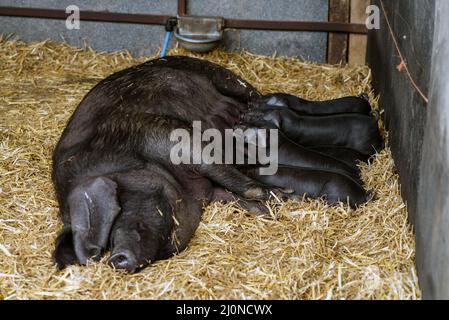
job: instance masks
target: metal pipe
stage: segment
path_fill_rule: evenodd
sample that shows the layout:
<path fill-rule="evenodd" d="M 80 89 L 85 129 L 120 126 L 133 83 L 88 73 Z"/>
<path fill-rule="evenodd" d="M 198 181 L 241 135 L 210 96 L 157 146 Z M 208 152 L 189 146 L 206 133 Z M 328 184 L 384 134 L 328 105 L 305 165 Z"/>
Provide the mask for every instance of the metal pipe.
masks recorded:
<path fill-rule="evenodd" d="M 287 31 L 303 31 L 326 32 L 367 34 L 368 30 L 364 24 L 339 23 L 337 22 L 319 22 L 297 21 L 283 21 L 261 20 L 252 20 L 230 19 L 225 19 L 225 28 L 248 29 L 270 30 Z"/>
<path fill-rule="evenodd" d="M 165 25 L 166 21 L 169 17 L 164 15 L 135 14 L 125 13 L 105 12 L 87 11 L 80 11 L 80 20 L 85 21 L 95 21 L 121 23 L 142 24 L 148 24 Z M 31 18 L 60 19 L 66 20 L 69 15 L 63 10 L 54 9 L 32 8 L 2 7 L 0 7 L 0 16 L 28 17 Z"/>
<path fill-rule="evenodd" d="M 229 19 L 225 19 L 224 26 L 228 28 L 243 29 L 273 30 L 280 31 L 302 31 L 327 32 L 367 34 L 367 30 L 366 26 L 362 24 L 327 22 L 288 21 L 254 20 Z M 169 17 L 164 15 L 139 14 L 107 12 L 85 11 L 80 11 L 80 20 L 87 21 L 96 21 L 118 23 L 143 24 L 148 24 L 165 25 L 166 21 Z M 38 18 L 55 19 L 66 19 L 69 15 L 63 10 L 35 8 L 0 7 L 0 16 L 8 16 Z M 178 4 L 185 4 L 185 0 L 179 0 Z M 185 12 L 185 10 L 178 8 L 178 12 Z"/>
<path fill-rule="evenodd" d="M 177 8 L 177 12 L 178 16 L 182 16 L 186 15 L 187 1 L 188 0 L 178 0 Z"/>

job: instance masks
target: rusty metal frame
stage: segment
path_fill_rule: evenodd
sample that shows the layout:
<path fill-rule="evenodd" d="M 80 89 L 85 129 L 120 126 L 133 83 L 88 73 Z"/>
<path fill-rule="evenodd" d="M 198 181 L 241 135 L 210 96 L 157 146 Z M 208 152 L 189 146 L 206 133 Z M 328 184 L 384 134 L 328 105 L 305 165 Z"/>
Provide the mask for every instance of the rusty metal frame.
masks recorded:
<path fill-rule="evenodd" d="M 327 22 L 291 21 L 257 20 L 229 19 L 225 19 L 224 24 L 225 28 L 266 30 L 287 31 L 333 32 L 338 33 L 344 33 L 367 34 L 367 27 L 363 24 Z M 83 11 L 80 12 L 80 20 L 85 21 L 95 21 L 117 23 L 165 25 L 169 16 L 165 15 L 141 14 L 92 11 Z M 0 16 L 6 16 L 53 19 L 65 19 L 70 15 L 63 10 L 56 9 L 34 8 L 6 7 L 0 7 Z M 177 14 L 181 16 L 186 14 L 186 0 L 178 0 L 178 7 Z"/>

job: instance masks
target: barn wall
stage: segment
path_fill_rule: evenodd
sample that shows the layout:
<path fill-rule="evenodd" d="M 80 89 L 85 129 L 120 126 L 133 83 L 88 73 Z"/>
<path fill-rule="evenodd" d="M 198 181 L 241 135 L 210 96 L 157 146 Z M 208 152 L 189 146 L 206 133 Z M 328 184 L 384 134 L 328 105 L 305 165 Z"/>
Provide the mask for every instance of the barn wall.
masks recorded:
<path fill-rule="evenodd" d="M 147 55 L 152 54 L 163 45 L 164 30 L 162 26 L 152 26 L 91 22 L 81 22 L 81 30 L 66 30 L 64 20 L 50 20 L 10 17 L 0 17 L 0 33 L 15 33 L 23 39 L 29 41 L 40 41 L 48 38 L 58 41 L 65 40 L 72 45 L 81 46 L 86 42 L 94 48 L 103 51 L 113 51 L 128 48 L 134 55 Z M 188 0 L 187 13 L 197 15 L 209 15 L 247 19 L 288 20 L 328 21 L 328 0 L 279 0 L 274 7 L 272 0 L 247 0 L 243 1 L 225 0 L 218 1 L 196 0 Z M 263 31 L 249 30 L 230 30 L 225 33 L 225 43 L 228 49 L 244 49 L 256 53 L 270 55 L 275 54 L 291 56 L 298 56 L 311 61 L 324 62 L 326 57 L 327 39 L 327 33 L 295 32 Z M 142 13 L 172 15 L 177 15 L 177 0 L 135 0 L 131 1 L 109 0 L 0 0 L 0 6 L 42 7 L 46 8 L 65 9 L 68 5 L 75 4 L 82 10 L 111 11 L 131 13 Z"/>
<path fill-rule="evenodd" d="M 368 60 L 373 72 L 373 83 L 376 90 L 380 95 L 380 104 L 385 108 L 386 122 L 389 131 L 391 148 L 400 176 L 403 197 L 407 203 L 411 222 L 414 223 L 416 238 L 416 255 L 419 281 L 425 299 L 449 299 L 449 108 L 449 64 L 447 60 L 449 56 L 449 0 L 385 0 L 386 9 L 400 47 L 406 59 L 409 68 L 418 85 L 429 98 L 429 105 L 419 96 L 404 73 L 395 68 L 400 62 L 384 19 L 380 30 L 369 32 Z M 373 4 L 379 4 L 378 0 L 373 0 Z"/>
<path fill-rule="evenodd" d="M 416 220 L 417 253 L 418 257 L 417 266 L 425 298 L 449 299 L 449 73 L 448 75 L 449 65 L 448 59 L 449 55 L 449 0 L 436 0 L 435 31 L 432 62 L 432 70 L 430 86 L 430 102 L 428 108 L 423 147 L 418 202 L 418 210 Z"/>
<path fill-rule="evenodd" d="M 381 13 L 381 21 L 380 30 L 373 30 L 369 33 L 367 61 L 373 71 L 373 85 L 376 92 L 380 94 L 380 104 L 385 110 L 385 122 L 390 134 L 390 143 L 395 163 L 400 175 L 403 197 L 407 203 L 410 220 L 413 224 L 416 215 L 419 178 L 419 171 L 426 118 L 426 108 L 425 103 L 412 87 L 404 72 L 400 72 L 395 68 L 401 63 L 393 43 L 386 23 Z M 408 66 L 418 85 L 427 93 L 429 89 L 433 35 L 433 24 L 435 11 L 434 0 L 384 0 L 386 11 L 401 49 L 408 61 Z M 373 0 L 372 4 L 380 6 L 379 0 Z"/>

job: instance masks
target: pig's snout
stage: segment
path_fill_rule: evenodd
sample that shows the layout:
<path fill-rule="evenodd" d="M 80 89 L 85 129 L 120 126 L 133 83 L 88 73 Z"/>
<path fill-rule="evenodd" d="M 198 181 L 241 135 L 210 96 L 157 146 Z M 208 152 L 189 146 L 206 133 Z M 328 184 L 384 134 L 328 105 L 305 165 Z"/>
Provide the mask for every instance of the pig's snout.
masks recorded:
<path fill-rule="evenodd" d="M 135 256 L 131 251 L 127 250 L 120 250 L 120 251 L 113 253 L 109 259 L 108 260 L 108 264 L 112 267 L 116 269 L 123 270 L 125 270 L 130 273 L 134 273 L 137 269 L 138 268 L 137 264 L 137 260 Z"/>

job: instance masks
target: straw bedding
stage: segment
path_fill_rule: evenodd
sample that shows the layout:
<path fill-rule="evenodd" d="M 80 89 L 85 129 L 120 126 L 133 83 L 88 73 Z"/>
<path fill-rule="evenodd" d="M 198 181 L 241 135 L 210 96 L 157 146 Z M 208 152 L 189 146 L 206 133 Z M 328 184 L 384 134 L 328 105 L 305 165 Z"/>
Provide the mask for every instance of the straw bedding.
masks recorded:
<path fill-rule="evenodd" d="M 113 271 L 103 260 L 85 267 L 73 266 L 58 272 L 50 259 L 55 237 L 61 225 L 58 219 L 58 208 L 50 178 L 52 150 L 70 115 L 87 91 L 105 76 L 149 58 L 134 59 L 127 51 L 110 54 L 98 53 L 88 48 L 80 49 L 52 42 L 28 44 L 3 37 L 0 43 L 0 299 L 156 299 L 178 298 L 269 299 L 419 299 L 420 295 L 414 264 L 415 251 L 413 233 L 406 220 L 406 208 L 400 196 L 400 187 L 389 149 L 382 151 L 370 164 L 361 166 L 366 187 L 375 190 L 378 199 L 352 211 L 346 204 L 331 206 L 319 201 L 271 203 L 271 217 L 253 217 L 232 204 L 213 204 L 205 209 L 202 222 L 186 251 L 171 259 L 155 263 L 138 274 L 132 275 Z M 236 72 L 263 92 L 285 92 L 311 99 L 327 99 L 370 92 L 370 70 L 366 67 L 347 67 L 309 64 L 292 58 L 265 57 L 247 53 L 233 54 L 219 50 L 203 56 Z M 370 93 L 371 102 L 377 108 L 377 99 Z M 179 48 L 169 53 L 189 54 Z"/>

